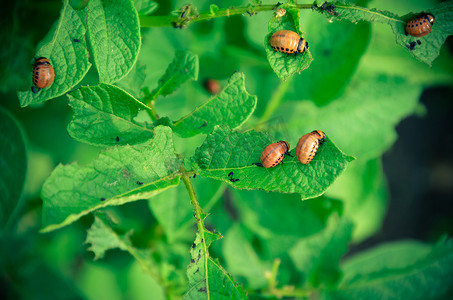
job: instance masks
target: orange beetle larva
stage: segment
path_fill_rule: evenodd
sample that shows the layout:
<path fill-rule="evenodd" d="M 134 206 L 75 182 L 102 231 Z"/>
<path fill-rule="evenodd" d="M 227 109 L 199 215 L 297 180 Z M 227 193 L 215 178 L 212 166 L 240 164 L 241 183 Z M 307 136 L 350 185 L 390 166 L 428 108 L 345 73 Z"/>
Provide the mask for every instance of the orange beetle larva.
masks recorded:
<path fill-rule="evenodd" d="M 280 52 L 289 53 L 287 54 L 296 53 L 294 54 L 305 52 L 308 48 L 308 42 L 302 38 L 295 32 L 287 30 L 279 30 L 272 35 L 270 40 L 270 44 L 272 48 L 276 51 Z"/>
<path fill-rule="evenodd" d="M 323 142 L 325 137 L 325 133 L 319 130 L 315 130 L 310 133 L 304 135 L 300 139 L 296 147 L 296 155 L 298 160 L 303 164 L 308 164 L 313 158 L 315 156 L 319 146 L 320 142 Z"/>
<path fill-rule="evenodd" d="M 431 29 L 435 21 L 434 15 L 430 14 L 425 14 L 415 19 L 411 20 L 406 24 L 405 29 L 406 35 L 410 35 L 416 37 L 421 37 L 425 36 L 431 32 Z"/>
<path fill-rule="evenodd" d="M 55 76 L 54 68 L 51 65 L 48 59 L 43 57 L 39 57 L 35 62 L 33 72 L 33 81 L 34 85 L 38 88 L 37 91 L 38 91 L 43 88 L 45 88 L 49 86 L 53 83 Z"/>
<path fill-rule="evenodd" d="M 289 145 L 287 142 L 283 141 L 279 141 L 279 142 L 268 145 L 263 151 L 260 158 L 261 162 L 261 165 L 266 168 L 269 168 L 274 167 L 280 163 L 288 152 L 289 150 Z"/>

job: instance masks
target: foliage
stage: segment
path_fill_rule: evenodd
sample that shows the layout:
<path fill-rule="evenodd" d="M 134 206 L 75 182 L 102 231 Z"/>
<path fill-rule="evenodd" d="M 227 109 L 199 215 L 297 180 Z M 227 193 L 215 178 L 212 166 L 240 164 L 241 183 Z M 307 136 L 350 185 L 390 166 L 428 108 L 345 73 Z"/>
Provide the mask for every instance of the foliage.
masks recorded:
<path fill-rule="evenodd" d="M 452 293 L 452 241 L 442 236 L 435 245 L 412 241 L 393 242 L 343 259 L 350 246 L 376 234 L 381 227 L 387 206 L 388 193 L 381 157 L 397 140 L 395 128 L 400 121 L 420 110 L 418 100 L 425 84 L 453 83 L 452 58 L 440 50 L 447 37 L 453 33 L 453 0 L 423 9 L 437 17 L 431 32 L 414 48 L 408 47 L 415 39 L 404 34 L 404 24 L 419 13 L 395 14 L 390 3 L 387 10 L 368 8 L 366 1 L 298 4 L 292 0 L 284 4 L 243 1 L 232 7 L 222 7 L 203 1 L 174 8 L 173 3 L 144 0 L 63 1 L 57 20 L 33 52 L 23 49 L 16 57 L 47 57 L 55 70 L 54 84 L 35 93 L 30 89 L 32 68 L 21 67 L 17 75 L 21 80 L 8 89 L 10 79 L 0 82 L 1 91 L 18 89 L 20 124 L 4 109 L 0 109 L 0 221 L 2 246 L 1 279 L 12 283 L 8 298 L 29 297 L 28 291 L 38 291 L 39 280 L 47 279 L 64 287 L 64 297 L 78 299 L 85 293 L 89 298 L 118 297 L 122 294 L 135 298 L 190 299 L 302 298 L 317 297 L 324 299 L 398 298 L 435 299 Z M 281 29 L 292 30 L 308 41 L 311 48 L 295 57 L 271 50 L 271 34 Z M 302 135 L 316 129 L 325 131 L 326 137 L 312 161 L 306 166 L 297 161 L 295 146 Z M 49 150 L 58 153 L 49 159 L 48 168 L 53 167 L 52 160 L 58 164 L 50 174 L 33 173 L 26 179 L 27 157 L 36 158 L 42 131 Z M 261 152 L 267 145 L 280 140 L 288 141 L 291 149 L 280 165 L 267 169 L 259 166 Z M 136 284 L 131 292 L 121 283 L 117 290 L 93 287 L 89 276 Z M 20 198 L 42 198 L 42 218 L 36 222 L 36 208 L 20 206 Z M 49 264 L 61 271 L 83 256 L 82 272 L 54 274 Z M 203 88 L 203 79 L 216 79 L 223 88 L 213 95 Z M 60 251 L 36 239 L 52 239 L 61 243 Z M 375 31 L 384 30 L 377 23 L 387 24 L 385 43 Z M 44 288 L 34 298 L 48 298 L 55 295 Z M 63 121 L 57 124 L 45 123 L 55 119 L 54 104 Z M 71 138 L 68 143 L 58 129 L 65 125 Z M 37 180 L 34 195 L 22 186 Z M 387 51 L 391 34 L 399 46 Z M 43 259 L 27 253 L 38 247 Z M 394 59 L 392 68 L 382 68 L 385 61 Z M 37 114 L 42 128 L 30 123 Z M 30 129 L 29 137 L 22 135 L 21 126 Z M 137 262 L 145 272 L 134 269 L 132 261 Z M 31 277 L 39 279 L 34 287 L 29 284 Z M 277 8 L 286 10 L 284 15 L 275 14 Z M 39 169 L 30 158 L 31 170 Z M 14 253 L 16 244 L 25 251 Z M 139 288 L 140 279 L 150 281 Z M 134 279 L 125 279 L 127 271 Z M 67 278 L 76 278 L 74 286 Z M 73 118 L 66 114 L 69 106 Z"/>

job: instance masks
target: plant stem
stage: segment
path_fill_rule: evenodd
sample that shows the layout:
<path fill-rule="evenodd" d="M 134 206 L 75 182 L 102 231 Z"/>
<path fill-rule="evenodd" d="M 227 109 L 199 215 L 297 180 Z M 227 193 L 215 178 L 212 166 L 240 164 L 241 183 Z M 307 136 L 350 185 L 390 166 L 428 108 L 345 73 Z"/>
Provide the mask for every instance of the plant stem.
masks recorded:
<path fill-rule="evenodd" d="M 203 217 L 203 213 L 202 209 L 199 204 L 194 188 L 191 181 L 190 182 L 190 177 L 189 173 L 185 170 L 184 166 L 182 165 L 180 169 L 182 176 L 182 180 L 184 183 L 188 191 L 192 206 L 193 206 L 195 216 L 197 221 L 197 225 L 200 232 L 200 234 L 203 238 L 204 234 Z"/>
<path fill-rule="evenodd" d="M 140 16 L 140 27 L 161 27 L 168 26 L 179 27 L 187 25 L 190 23 L 228 16 L 231 16 L 241 14 L 246 14 L 253 15 L 259 12 L 264 11 L 271 11 L 277 8 L 277 5 L 250 5 L 246 7 L 234 7 L 218 9 L 217 11 L 212 10 L 195 15 L 191 15 L 183 17 L 179 16 Z M 311 9 L 313 4 L 299 4 L 294 6 L 299 9 Z"/>
<path fill-rule="evenodd" d="M 290 77 L 285 81 L 281 81 L 274 93 L 272 95 L 268 103 L 264 112 L 258 121 L 257 125 L 254 127 L 259 127 L 260 125 L 261 124 L 267 122 L 274 113 L 275 111 L 280 105 L 283 99 L 283 98 L 287 91 L 289 86 L 291 85 L 294 77 Z"/>

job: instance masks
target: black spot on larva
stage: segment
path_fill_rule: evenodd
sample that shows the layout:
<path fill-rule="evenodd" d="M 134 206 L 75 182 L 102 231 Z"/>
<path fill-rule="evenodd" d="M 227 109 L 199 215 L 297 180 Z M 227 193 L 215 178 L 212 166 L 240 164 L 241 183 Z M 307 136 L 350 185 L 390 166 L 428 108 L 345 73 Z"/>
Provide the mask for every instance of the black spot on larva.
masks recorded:
<path fill-rule="evenodd" d="M 284 49 L 287 51 L 290 51 L 289 48 Z"/>

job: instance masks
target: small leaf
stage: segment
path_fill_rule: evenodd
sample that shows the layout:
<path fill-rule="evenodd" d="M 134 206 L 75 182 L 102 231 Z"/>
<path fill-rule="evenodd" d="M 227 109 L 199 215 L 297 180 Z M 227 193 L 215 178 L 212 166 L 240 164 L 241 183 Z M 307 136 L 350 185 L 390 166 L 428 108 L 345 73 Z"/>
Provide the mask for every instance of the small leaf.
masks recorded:
<path fill-rule="evenodd" d="M 317 287 L 321 284 L 332 285 L 340 278 L 341 273 L 339 269 L 340 258 L 346 253 L 352 232 L 352 223 L 346 220 L 339 220 L 335 215 L 330 221 L 327 227 L 322 231 L 316 234 L 300 240 L 296 245 L 288 251 L 298 270 L 302 271 L 312 287 Z"/>
<path fill-rule="evenodd" d="M 58 22 L 54 25 L 53 29 L 43 41 L 46 42 L 37 52 L 35 58 L 44 57 L 48 58 L 55 72 L 55 78 L 53 84 L 35 93 L 30 90 L 23 92 L 17 92 L 22 108 L 32 103 L 36 103 L 48 100 L 62 95 L 77 85 L 82 79 L 88 71 L 91 65 L 88 59 L 88 53 L 85 38 L 86 29 L 84 25 L 85 22 L 69 4 L 69 0 L 65 0 Z M 84 15 L 85 11 L 79 15 Z M 32 85 L 31 79 L 29 84 Z M 30 79 L 32 78 L 30 73 Z"/>
<path fill-rule="evenodd" d="M 287 13 L 282 17 L 273 17 L 269 20 L 268 29 L 268 34 L 266 35 L 264 43 L 267 57 L 272 68 L 280 79 L 285 80 L 297 72 L 299 73 L 308 67 L 313 59 L 309 50 L 305 51 L 301 54 L 293 55 L 294 54 L 289 55 L 285 53 L 275 51 L 271 48 L 270 43 L 271 36 L 277 31 L 282 30 L 291 30 L 303 37 L 299 24 L 299 10 L 291 7 L 283 5 L 282 7 L 286 9 Z"/>
<path fill-rule="evenodd" d="M 92 245 L 87 249 L 95 253 L 94 259 L 96 260 L 100 258 L 103 258 L 106 251 L 111 249 L 118 248 L 122 250 L 127 250 L 127 246 L 130 242 L 129 237 L 131 233 L 126 233 L 125 235 L 121 235 L 117 234 L 114 230 L 106 225 L 100 218 L 96 216 L 92 225 L 87 232 L 87 238 L 85 242 Z"/>
<path fill-rule="evenodd" d="M 222 124 L 230 126 L 232 128 L 236 128 L 240 126 L 248 119 L 255 109 L 257 101 L 257 97 L 248 93 L 245 87 L 245 77 L 243 73 L 236 72 L 230 79 L 228 84 L 220 94 L 214 96 L 190 113 L 174 123 L 176 133 L 183 137 L 190 137 L 202 133 L 207 134 L 211 132 L 216 125 Z"/>
<path fill-rule="evenodd" d="M 217 126 L 212 133 L 208 135 L 202 146 L 197 149 L 193 158 L 197 170 L 204 176 L 227 182 L 236 188 L 249 189 L 262 189 L 268 191 L 277 191 L 285 193 L 299 193 L 305 199 L 320 196 L 344 170 L 349 162 L 355 159 L 340 152 L 327 135 L 326 141 L 319 149 L 313 161 L 306 165 L 301 164 L 295 156 L 295 150 L 291 151 L 292 157 L 286 157 L 282 163 L 273 168 L 258 167 L 253 163 L 259 163 L 261 153 L 265 147 L 274 141 L 264 134 L 253 131 L 243 133 L 233 132 L 230 128 Z M 232 182 L 231 177 L 238 180 Z"/>
<path fill-rule="evenodd" d="M 18 203 L 23 189 L 27 167 L 27 159 L 24 139 L 16 121 L 7 112 L 0 108 L 0 196 L 0 228 L 5 226 Z"/>
<path fill-rule="evenodd" d="M 139 16 L 143 16 L 148 15 L 155 11 L 158 7 L 158 3 L 154 2 L 156 1 L 146 0 L 134 0 L 134 5 L 139 15 Z"/>
<path fill-rule="evenodd" d="M 68 95 L 70 105 L 74 111 L 74 118 L 68 126 L 68 130 L 72 137 L 80 141 L 100 146 L 109 146 L 142 143 L 152 138 L 154 131 L 154 126 L 151 124 L 143 124 L 136 121 L 135 118 L 140 111 L 148 111 L 151 109 L 118 87 L 106 84 L 101 84 L 97 86 L 82 87 Z"/>
<path fill-rule="evenodd" d="M 218 262 L 211 258 L 207 250 L 211 243 L 217 239 L 221 238 L 221 234 L 215 234 L 203 229 L 203 234 L 204 238 L 202 238 L 199 232 L 191 249 L 191 262 L 187 269 L 187 273 L 189 281 L 189 289 L 182 299 L 246 299 L 246 294 L 242 287 L 238 285 L 228 273 L 222 268 Z"/>
<path fill-rule="evenodd" d="M 101 153 L 97 159 L 89 166 L 81 166 L 74 164 L 57 167 L 43 185 L 42 195 L 43 203 L 43 233 L 68 225 L 86 214 L 101 208 L 149 198 L 179 183 L 179 177 L 176 173 L 179 168 L 179 162 L 175 156 L 171 128 L 160 126 L 155 129 L 155 135 L 152 142 L 140 147 L 126 146 L 118 146 Z"/>
<path fill-rule="evenodd" d="M 453 284 L 453 242 L 450 240 L 439 243 L 431 248 L 419 243 L 397 242 L 378 247 L 352 257 L 343 264 L 344 276 L 338 287 L 339 288 L 322 291 L 321 299 L 367 299 L 371 298 L 388 299 L 438 299 L 445 295 Z"/>
<path fill-rule="evenodd" d="M 158 87 L 151 92 L 151 98 L 156 99 L 158 95 L 166 96 L 172 93 L 177 89 L 185 82 L 190 79 L 194 80 L 198 80 L 198 71 L 199 67 L 198 62 L 198 56 L 186 51 L 177 51 L 173 60 L 167 68 L 166 72 L 159 80 Z"/>
<path fill-rule="evenodd" d="M 99 74 L 99 80 L 103 83 L 113 83 L 127 75 L 135 63 L 138 55 L 141 44 L 140 29 L 137 11 L 130 0 L 90 0 L 88 7 L 89 11 L 88 16 L 88 35 L 90 42 L 96 67 Z"/>
<path fill-rule="evenodd" d="M 335 2 L 337 15 L 335 17 L 339 19 L 347 19 L 356 23 L 361 20 L 382 23 L 390 25 L 395 36 L 397 44 L 408 50 L 414 57 L 430 66 L 440 53 L 440 49 L 448 36 L 453 34 L 453 5 L 453 1 L 445 1 L 437 5 L 432 9 L 424 11 L 424 13 L 432 13 L 435 17 L 435 22 L 432 28 L 431 33 L 426 36 L 417 38 L 405 34 L 405 27 L 407 22 L 421 15 L 418 13 L 410 13 L 401 17 L 390 12 L 356 6 L 339 2 Z M 414 46 L 411 51 L 411 42 Z M 422 43 L 418 44 L 417 40 Z"/>

